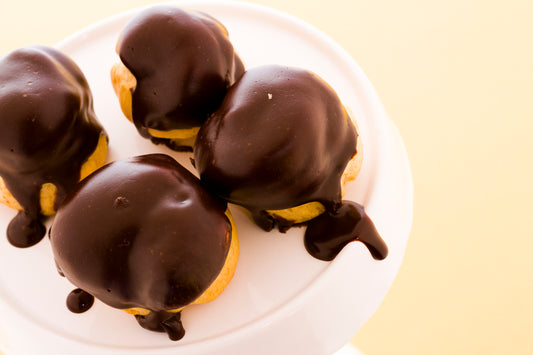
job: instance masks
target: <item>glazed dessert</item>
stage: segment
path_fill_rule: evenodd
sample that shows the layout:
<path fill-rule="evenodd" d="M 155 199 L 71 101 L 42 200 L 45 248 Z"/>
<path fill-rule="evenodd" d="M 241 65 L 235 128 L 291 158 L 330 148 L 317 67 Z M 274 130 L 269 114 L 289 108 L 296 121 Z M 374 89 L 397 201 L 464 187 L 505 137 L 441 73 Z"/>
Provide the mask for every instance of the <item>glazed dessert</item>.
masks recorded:
<path fill-rule="evenodd" d="M 94 114 L 92 94 L 85 78 L 78 66 L 67 56 L 55 49 L 42 46 L 32 46 L 15 50 L 0 59 L 0 202 L 20 211 L 8 226 L 7 235 L 9 242 L 18 247 L 28 247 L 40 241 L 45 234 L 43 216 L 52 215 L 68 191 L 80 180 L 104 164 L 107 152 L 107 135 Z"/>
<path fill-rule="evenodd" d="M 124 115 L 133 123 L 142 137 L 149 138 L 155 143 L 163 143 L 175 150 L 190 150 L 193 144 L 199 128 L 205 120 L 220 104 L 228 89 L 244 71 L 244 65 L 234 50 L 225 27 L 216 19 L 204 13 L 184 10 L 173 6 L 160 5 L 148 8 L 133 18 L 122 31 L 116 49 L 121 61 L 111 68 L 111 79 Z"/>
<path fill-rule="evenodd" d="M 360 141 L 354 123 L 332 88 L 314 73 L 302 69 L 273 65 L 250 68 L 228 92 L 221 106 L 201 127 L 194 149 L 195 165 L 202 181 L 209 189 L 228 201 L 244 207 L 249 210 L 256 224 L 268 232 L 277 226 L 281 232 L 295 225 L 305 223 L 319 216 L 307 230 L 305 236 L 307 248 L 313 256 L 327 261 L 339 246 L 356 239 L 364 242 L 373 252 L 374 257 L 381 259 L 387 255 L 387 248 L 361 207 L 354 203 L 342 201 L 342 185 L 356 177 L 361 166 L 362 153 Z M 343 225 L 335 234 L 318 232 L 334 225 Z"/>
<path fill-rule="evenodd" d="M 239 247 L 236 230 L 225 201 L 208 193 L 196 177 L 170 157 L 163 154 L 151 154 L 114 162 L 105 166 L 81 182 L 66 198 L 58 211 L 49 234 L 58 271 L 78 288 L 69 295 L 67 303 L 72 312 L 83 312 L 91 306 L 94 297 L 109 305 L 134 315 L 141 326 L 147 329 L 167 333 L 172 340 L 179 340 L 184 334 L 179 312 L 188 305 L 209 302 L 217 297 L 231 280 L 237 263 Z"/>

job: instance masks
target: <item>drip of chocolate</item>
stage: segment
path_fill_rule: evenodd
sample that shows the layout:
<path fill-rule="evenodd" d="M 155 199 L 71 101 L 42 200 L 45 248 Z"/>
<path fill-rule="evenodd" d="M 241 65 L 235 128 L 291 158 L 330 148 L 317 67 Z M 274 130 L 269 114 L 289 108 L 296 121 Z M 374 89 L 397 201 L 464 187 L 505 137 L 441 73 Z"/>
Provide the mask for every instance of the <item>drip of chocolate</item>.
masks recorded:
<path fill-rule="evenodd" d="M 14 246 L 21 248 L 28 247 L 37 244 L 42 239 L 46 232 L 46 228 L 38 217 L 24 211 L 19 211 L 15 217 L 9 223 L 6 234 L 9 242 Z"/>
<path fill-rule="evenodd" d="M 304 241 L 306 249 L 312 256 L 320 260 L 329 261 L 333 260 L 344 247 L 344 246 L 353 241 L 359 241 L 365 244 L 369 250 L 373 258 L 377 260 L 383 260 L 388 255 L 388 250 L 387 246 L 377 231 L 372 221 L 366 214 L 363 206 L 351 201 L 343 201 L 341 206 L 334 212 L 325 213 L 308 222 L 306 233 L 305 231 Z"/>
<path fill-rule="evenodd" d="M 74 313 L 81 313 L 85 312 L 91 308 L 94 302 L 94 297 L 90 294 L 86 292 L 79 288 L 78 288 L 70 292 L 67 298 L 67 306 L 70 311 Z"/>
<path fill-rule="evenodd" d="M 44 183 L 53 183 L 57 187 L 56 208 L 67 192 L 78 182 L 82 165 L 95 149 L 100 135 L 103 131 L 94 114 L 92 96 L 86 79 L 75 63 L 69 58 L 55 49 L 42 46 L 32 46 L 13 51 L 0 59 L 0 157 L 0 175 L 11 193 L 23 208 L 11 222 L 7 231 L 8 241 L 18 247 L 28 247 L 40 241 L 45 234 L 45 228 L 42 221 L 40 201 L 40 189 Z"/>
<path fill-rule="evenodd" d="M 174 341 L 180 340 L 185 334 L 185 330 L 182 324 L 181 319 L 181 312 L 174 312 L 160 311 L 158 312 L 151 312 L 146 315 L 136 315 L 135 317 L 138 322 L 143 328 L 154 331 L 161 332 L 166 332 L 170 339 Z"/>
<path fill-rule="evenodd" d="M 227 90 L 244 71 L 244 66 L 229 40 L 227 30 L 218 20 L 204 13 L 184 10 L 173 6 L 160 5 L 149 8 L 132 19 L 123 30 L 117 45 L 117 51 L 123 63 L 137 79 L 137 85 L 132 91 L 132 113 L 134 124 L 142 136 L 149 138 L 148 128 L 164 131 L 199 127 L 212 112 L 218 108 Z M 163 139 L 154 139 L 156 143 L 167 142 Z"/>
<path fill-rule="evenodd" d="M 50 231 L 51 245 L 58 268 L 70 282 L 112 307 L 123 309 L 139 307 L 150 310 L 152 315 L 142 318 L 140 323 L 150 329 L 163 327 L 172 337 L 176 337 L 179 318 L 164 321 L 161 326 L 152 324 L 166 312 L 184 307 L 200 296 L 217 277 L 225 262 L 231 241 L 231 225 L 225 213 L 227 206 L 226 202 L 208 193 L 197 178 L 169 156 L 162 154 L 151 154 L 114 162 L 105 166 L 82 181 L 67 196 L 57 213 Z"/>

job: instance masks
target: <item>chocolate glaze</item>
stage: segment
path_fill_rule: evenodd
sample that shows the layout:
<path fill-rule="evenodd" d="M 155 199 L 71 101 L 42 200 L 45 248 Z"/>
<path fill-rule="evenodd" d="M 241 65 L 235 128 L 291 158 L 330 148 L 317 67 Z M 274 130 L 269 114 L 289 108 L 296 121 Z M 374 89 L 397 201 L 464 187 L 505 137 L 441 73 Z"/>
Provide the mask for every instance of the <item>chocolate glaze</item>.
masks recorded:
<path fill-rule="evenodd" d="M 308 227 L 305 234 L 304 239 L 305 246 L 308 252 L 317 259 L 328 261 L 333 260 L 346 244 L 353 241 L 360 241 L 366 245 L 374 259 L 382 260 L 388 255 L 388 249 L 385 243 L 377 231 L 372 221 L 366 214 L 363 206 L 354 202 L 348 201 L 343 201 L 341 207 L 334 212 L 325 213 L 308 222 Z"/>
<path fill-rule="evenodd" d="M 344 211 L 350 204 L 342 203 L 340 180 L 347 164 L 356 153 L 357 135 L 352 121 L 332 88 L 315 74 L 302 69 L 271 65 L 249 69 L 229 91 L 221 106 L 201 127 L 194 149 L 195 165 L 203 182 L 214 192 L 231 202 L 243 206 L 250 211 L 256 224 L 268 232 L 276 226 L 282 233 L 294 225 L 293 221 L 273 217 L 265 211 L 285 209 L 314 201 L 322 203 L 326 209 L 326 214 L 308 228 L 308 242 L 314 244 L 323 238 L 327 239 L 328 256 L 335 253 L 328 250 L 344 247 L 346 238 L 351 240 L 357 238 L 383 254 L 382 241 L 372 228 L 362 228 L 372 222 L 366 217 L 362 219 Z M 345 237 L 343 233 L 345 225 L 351 226 L 358 225 L 356 236 Z M 312 252 L 313 256 L 322 258 L 322 252 Z"/>
<path fill-rule="evenodd" d="M 149 329 L 165 331 L 172 337 L 179 333 L 178 318 L 160 325 L 154 323 L 163 318 L 167 319 L 175 313 L 162 317 L 168 311 L 180 308 L 190 303 L 203 293 L 215 279 L 224 265 L 231 241 L 231 225 L 225 214 L 227 206 L 226 202 L 209 194 L 202 186 L 197 178 L 169 156 L 161 154 L 152 154 L 115 162 L 105 166 L 82 181 L 65 199 L 58 211 L 50 231 L 50 239 L 56 263 L 61 272 L 74 284 L 112 307 L 123 309 L 139 307 L 155 312 L 148 317 L 141 317 L 139 323 Z"/>
<path fill-rule="evenodd" d="M 149 138 L 148 128 L 164 131 L 199 127 L 205 120 L 220 104 L 227 90 L 244 71 L 244 66 L 229 40 L 226 28 L 216 19 L 204 13 L 184 10 L 173 6 L 159 5 L 145 10 L 131 20 L 123 30 L 117 45 L 117 51 L 124 65 L 130 70 L 137 80 L 137 85 L 132 92 L 132 113 L 134 124 L 142 136 Z M 165 142 L 169 140 L 155 139 L 156 143 Z"/>
<path fill-rule="evenodd" d="M 71 291 L 67 298 L 67 302 L 66 303 L 69 310 L 74 313 L 81 313 L 85 312 L 91 308 L 94 302 L 94 296 L 86 292 L 79 288 Z"/>
<path fill-rule="evenodd" d="M 157 312 L 152 312 L 145 316 L 141 315 L 136 315 L 135 317 L 138 322 L 143 328 L 154 331 L 162 332 L 166 332 L 171 340 L 177 341 L 181 339 L 185 334 L 185 330 L 183 327 L 181 320 L 181 312 L 175 312 L 159 311 Z"/>
<path fill-rule="evenodd" d="M 81 166 L 96 148 L 99 137 L 103 130 L 94 113 L 92 95 L 85 77 L 75 63 L 69 58 L 55 49 L 42 46 L 32 46 L 15 50 L 0 59 L 0 175 L 11 193 L 23 208 L 8 226 L 7 235 L 10 242 L 17 247 L 28 247 L 40 241 L 45 233 L 40 214 L 40 190 L 42 184 L 50 182 L 57 186 L 56 208 L 67 192 L 79 181 Z"/>
<path fill-rule="evenodd" d="M 270 65 L 249 69 L 229 91 L 221 106 L 205 123 L 200 130 L 195 147 L 195 162 L 202 181 L 210 188 L 228 201 L 244 206 L 251 211 L 259 225 L 269 231 L 275 222 L 263 211 L 289 208 L 313 201 L 320 201 L 331 210 L 341 202 L 341 191 L 340 180 L 347 163 L 356 153 L 356 135 L 354 127 L 346 111 L 333 90 L 319 77 L 308 71 L 301 69 Z"/>

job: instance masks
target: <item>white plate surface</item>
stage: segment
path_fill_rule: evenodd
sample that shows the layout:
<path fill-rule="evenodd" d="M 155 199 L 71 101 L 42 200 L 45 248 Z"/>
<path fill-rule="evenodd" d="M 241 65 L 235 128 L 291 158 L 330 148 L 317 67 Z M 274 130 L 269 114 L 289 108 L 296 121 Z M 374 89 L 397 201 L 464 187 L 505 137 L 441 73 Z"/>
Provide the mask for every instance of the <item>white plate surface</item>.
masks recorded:
<path fill-rule="evenodd" d="M 330 83 L 357 118 L 365 150 L 363 169 L 357 180 L 348 184 L 346 198 L 364 204 L 389 247 L 390 255 L 385 261 L 374 261 L 362 243 L 350 243 L 332 263 L 319 261 L 308 255 L 303 246 L 303 229 L 296 228 L 283 235 L 277 232 L 265 233 L 255 226 L 240 208 L 231 205 L 241 242 L 241 255 L 234 279 L 223 294 L 210 304 L 193 306 L 183 311 L 182 318 L 187 334 L 178 342 L 172 342 L 163 334 L 146 331 L 140 327 L 132 316 L 98 302 L 85 314 L 73 314 L 66 309 L 65 298 L 74 287 L 56 273 L 48 239 L 29 249 L 15 249 L 5 239 L 5 228 L 16 212 L 0 205 L 0 343 L 7 354 L 292 354 L 329 354 L 342 347 L 357 331 L 379 306 L 399 269 L 412 221 L 412 181 L 405 151 L 398 133 L 386 115 L 370 83 L 351 57 L 328 37 L 300 20 L 267 8 L 242 3 L 213 1 L 190 1 L 175 3 L 180 6 L 204 11 L 216 17 L 226 25 L 235 48 L 248 68 L 263 64 L 283 64 L 303 67 L 315 72 Z M 109 69 L 118 59 L 114 49 L 120 31 L 126 22 L 140 10 L 136 9 L 96 24 L 60 43 L 57 47 L 75 59 L 87 78 L 94 95 L 96 113 L 110 136 L 109 161 L 152 152 L 163 152 L 171 155 L 189 169 L 193 169 L 189 161 L 191 154 L 173 152 L 164 147 L 154 145 L 139 136 L 134 127 L 122 114 L 110 82 Z"/>

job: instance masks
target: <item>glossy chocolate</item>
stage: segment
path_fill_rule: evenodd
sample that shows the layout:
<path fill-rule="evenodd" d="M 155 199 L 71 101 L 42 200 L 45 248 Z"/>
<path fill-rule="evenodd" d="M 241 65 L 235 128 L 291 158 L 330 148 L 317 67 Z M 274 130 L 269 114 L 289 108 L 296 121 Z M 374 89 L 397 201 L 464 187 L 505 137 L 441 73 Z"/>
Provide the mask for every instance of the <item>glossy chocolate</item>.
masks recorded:
<path fill-rule="evenodd" d="M 269 231 L 276 226 L 282 233 L 294 225 L 293 221 L 271 216 L 266 210 L 282 210 L 317 200 L 324 205 L 327 212 L 308 225 L 306 239 L 311 255 L 319 259 L 330 260 L 351 240 L 363 240 L 377 259 L 387 256 L 386 247 L 367 215 L 352 213 L 353 203 L 342 202 L 340 181 L 347 164 L 356 153 L 357 134 L 350 118 L 333 89 L 315 74 L 301 69 L 271 65 L 249 69 L 229 91 L 221 106 L 205 123 L 200 130 L 195 146 L 195 165 L 203 182 L 214 192 L 231 202 L 243 206 L 251 211 L 254 221 L 263 229 Z"/>
<path fill-rule="evenodd" d="M 56 207 L 66 194 L 79 180 L 81 166 L 94 151 L 103 129 L 94 115 L 92 95 L 85 77 L 75 63 L 69 58 L 55 49 L 42 46 L 33 46 L 15 50 L 0 59 L 0 175 L 11 193 L 23 208 L 8 226 L 7 237 L 12 244 L 19 247 L 27 247 L 39 242 L 46 232 L 41 220 L 40 193 L 41 185 L 51 182 L 57 186 Z"/>
<path fill-rule="evenodd" d="M 328 261 L 333 260 L 346 244 L 355 241 L 359 241 L 366 245 L 374 259 L 383 260 L 388 254 L 388 250 L 387 246 L 377 231 L 372 220 L 366 214 L 363 206 L 354 202 L 348 201 L 343 201 L 341 207 L 335 211 L 325 213 L 308 222 L 308 226 L 304 238 L 305 247 L 310 254 L 318 259 Z"/>
<path fill-rule="evenodd" d="M 341 202 L 341 191 L 340 180 L 347 163 L 356 153 L 356 133 L 352 122 L 333 90 L 321 79 L 311 72 L 301 69 L 271 65 L 249 69 L 229 91 L 222 105 L 205 123 L 200 130 L 195 147 L 195 163 L 202 181 L 215 192 L 230 202 L 244 206 L 252 212 L 256 221 L 265 229 L 272 229 L 274 221 L 263 211 L 285 209 L 318 200 L 331 210 Z"/>
<path fill-rule="evenodd" d="M 123 63 L 137 79 L 137 85 L 132 92 L 132 114 L 134 123 L 142 136 L 149 138 L 148 128 L 164 131 L 199 127 L 212 112 L 220 105 L 227 90 L 244 71 L 244 66 L 229 40 L 227 30 L 219 21 L 204 13 L 184 10 L 173 6 L 159 5 L 145 10 L 131 20 L 122 31 L 117 47 L 117 51 Z M 155 139 L 160 142 L 165 140 Z"/>
<path fill-rule="evenodd" d="M 76 313 L 81 313 L 85 312 L 91 308 L 94 302 L 94 296 L 78 288 L 72 291 L 71 291 L 67 298 L 67 307 L 71 312 Z"/>
<path fill-rule="evenodd" d="M 175 312 L 159 311 L 157 312 L 151 312 L 147 315 L 136 315 L 135 317 L 138 322 L 143 328 L 154 331 L 162 332 L 166 332 L 171 340 L 177 341 L 181 339 L 185 334 L 185 330 L 183 327 L 181 320 L 181 312 Z"/>
<path fill-rule="evenodd" d="M 123 309 L 138 307 L 150 310 L 155 313 L 147 317 L 138 317 L 139 323 L 149 329 L 167 331 L 168 324 L 161 325 L 153 324 L 156 319 L 169 318 L 172 314 L 162 317 L 168 311 L 186 306 L 203 293 L 215 279 L 224 265 L 231 241 L 231 225 L 225 213 L 227 206 L 226 202 L 209 194 L 201 185 L 198 179 L 169 156 L 161 154 L 152 154 L 119 161 L 107 165 L 83 180 L 67 197 L 58 211 L 50 232 L 50 238 L 56 263 L 61 272 L 75 285 L 112 307 Z M 169 324 L 177 324 L 175 317 Z"/>

